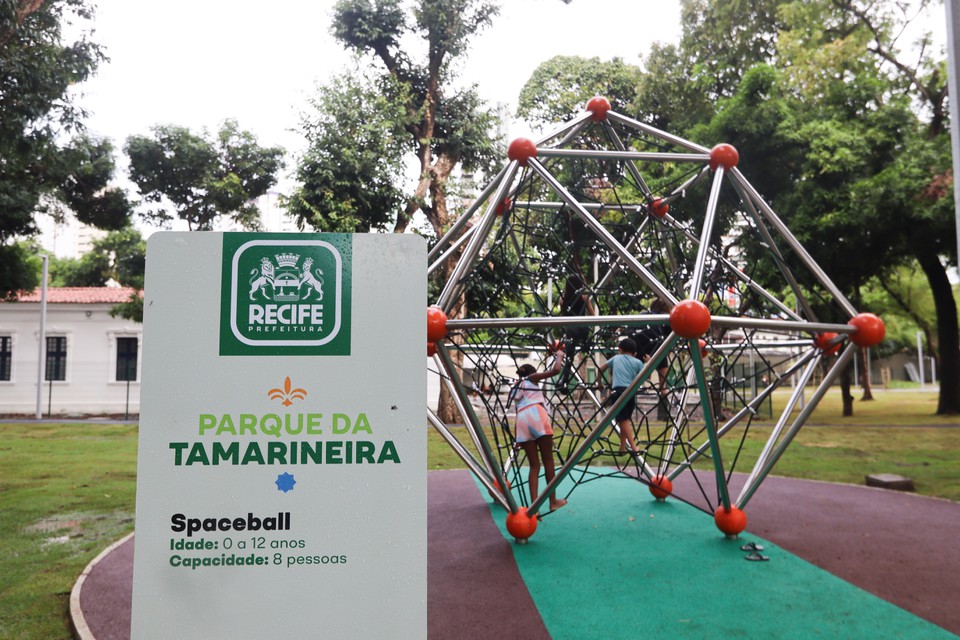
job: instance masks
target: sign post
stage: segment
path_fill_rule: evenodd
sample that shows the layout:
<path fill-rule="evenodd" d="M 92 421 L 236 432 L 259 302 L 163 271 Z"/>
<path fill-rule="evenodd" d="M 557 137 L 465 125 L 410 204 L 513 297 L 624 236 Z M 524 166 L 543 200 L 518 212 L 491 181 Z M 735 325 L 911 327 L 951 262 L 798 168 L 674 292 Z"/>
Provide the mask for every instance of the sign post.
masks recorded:
<path fill-rule="evenodd" d="M 143 385 L 139 441 L 132 638 L 426 637 L 426 378 L 422 367 L 425 341 L 426 262 L 424 241 L 416 236 L 327 234 L 161 233 L 149 238 L 144 306 Z"/>

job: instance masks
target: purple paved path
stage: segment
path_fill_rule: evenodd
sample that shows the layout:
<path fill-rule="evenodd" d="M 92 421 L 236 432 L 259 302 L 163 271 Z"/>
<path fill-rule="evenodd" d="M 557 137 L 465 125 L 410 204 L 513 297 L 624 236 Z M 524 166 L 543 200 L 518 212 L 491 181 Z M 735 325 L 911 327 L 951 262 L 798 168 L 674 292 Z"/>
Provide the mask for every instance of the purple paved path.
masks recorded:
<path fill-rule="evenodd" d="M 866 590 L 958 635 L 960 628 L 960 503 L 865 487 L 769 477 L 748 506 L 748 533 L 765 539 Z M 465 470 L 428 473 L 428 629 L 431 638 L 484 639 L 501 635 L 508 620 L 511 635 L 535 640 L 550 638 L 517 571 L 510 548 L 493 523 L 485 497 L 478 492 L 471 476 Z M 79 606 L 90 633 L 82 638 L 101 640 L 125 640 L 129 639 L 133 544 L 132 537 L 108 553 L 89 571 L 79 592 Z"/>

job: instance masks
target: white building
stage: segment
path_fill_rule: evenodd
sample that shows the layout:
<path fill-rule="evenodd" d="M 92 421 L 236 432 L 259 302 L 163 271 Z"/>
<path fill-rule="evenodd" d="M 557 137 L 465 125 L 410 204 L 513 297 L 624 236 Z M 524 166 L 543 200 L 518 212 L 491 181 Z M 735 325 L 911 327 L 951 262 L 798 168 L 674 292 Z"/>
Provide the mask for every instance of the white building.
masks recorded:
<path fill-rule="evenodd" d="M 117 414 L 139 414 L 140 364 L 142 325 L 132 321 L 111 317 L 110 310 L 116 305 L 129 299 L 133 289 L 114 287 L 48 288 L 47 295 L 42 383 L 39 395 L 42 414 L 57 416 Z M 0 302 L 0 414 L 36 414 L 38 399 L 38 364 L 41 358 L 39 346 L 41 305 L 39 289 L 12 302 Z"/>

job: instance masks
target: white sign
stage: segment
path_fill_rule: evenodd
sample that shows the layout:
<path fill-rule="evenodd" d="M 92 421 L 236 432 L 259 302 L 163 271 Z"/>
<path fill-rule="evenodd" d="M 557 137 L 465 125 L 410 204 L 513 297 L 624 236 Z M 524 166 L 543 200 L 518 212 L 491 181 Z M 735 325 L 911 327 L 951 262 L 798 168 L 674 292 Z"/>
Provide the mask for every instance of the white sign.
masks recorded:
<path fill-rule="evenodd" d="M 422 367 L 426 338 L 426 254 L 423 239 L 408 235 L 159 233 L 149 238 L 147 255 L 132 622 L 132 638 L 426 638 L 426 377 Z"/>

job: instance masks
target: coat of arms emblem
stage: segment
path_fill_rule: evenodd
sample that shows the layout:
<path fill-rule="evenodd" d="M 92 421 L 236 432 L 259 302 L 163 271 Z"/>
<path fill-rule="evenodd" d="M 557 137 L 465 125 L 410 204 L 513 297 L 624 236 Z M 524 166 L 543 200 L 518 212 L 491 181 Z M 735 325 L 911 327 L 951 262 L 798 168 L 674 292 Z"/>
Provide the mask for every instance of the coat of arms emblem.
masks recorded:
<path fill-rule="evenodd" d="M 307 255 L 301 263 L 301 254 L 285 252 L 273 255 L 261 257 L 260 265 L 250 271 L 248 296 L 251 301 L 261 300 L 279 302 L 308 302 L 321 301 L 323 297 L 323 271 L 314 265 L 313 259 Z"/>

